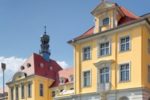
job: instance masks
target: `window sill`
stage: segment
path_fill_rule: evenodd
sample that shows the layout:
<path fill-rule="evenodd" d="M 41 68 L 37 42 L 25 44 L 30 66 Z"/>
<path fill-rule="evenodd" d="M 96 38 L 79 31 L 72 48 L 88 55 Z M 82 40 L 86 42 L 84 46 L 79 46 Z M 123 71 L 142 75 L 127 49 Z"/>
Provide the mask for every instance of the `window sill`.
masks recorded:
<path fill-rule="evenodd" d="M 90 85 L 88 86 L 83 86 L 83 88 L 90 88 L 92 86 Z"/>
<path fill-rule="evenodd" d="M 128 50 L 124 51 L 121 51 L 120 49 L 119 53 L 126 53 L 131 51 L 131 49 Z"/>
<path fill-rule="evenodd" d="M 110 54 L 106 55 L 99 55 L 98 58 L 108 57 L 112 55 Z"/>
<path fill-rule="evenodd" d="M 126 81 L 119 81 L 119 83 L 128 83 L 132 81 L 128 80 Z"/>
<path fill-rule="evenodd" d="M 90 59 L 85 59 L 87 60 L 82 60 L 83 62 L 92 60 Z"/>

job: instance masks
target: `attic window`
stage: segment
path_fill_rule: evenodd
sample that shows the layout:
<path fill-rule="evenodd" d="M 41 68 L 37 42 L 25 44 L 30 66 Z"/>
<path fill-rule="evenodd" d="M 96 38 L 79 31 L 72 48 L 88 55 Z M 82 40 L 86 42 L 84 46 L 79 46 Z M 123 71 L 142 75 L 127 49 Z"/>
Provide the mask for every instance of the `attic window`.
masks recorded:
<path fill-rule="evenodd" d="M 32 66 L 31 65 L 30 63 L 27 63 L 27 66 L 28 68 Z"/>
<path fill-rule="evenodd" d="M 103 25 L 108 25 L 109 24 L 109 20 L 111 20 L 107 17 L 108 18 L 104 18 L 103 21 Z"/>
<path fill-rule="evenodd" d="M 26 68 L 23 66 L 21 66 L 21 70 L 24 70 Z"/>
<path fill-rule="evenodd" d="M 73 80 L 73 75 L 70 75 L 69 77 L 69 81 L 72 82 L 73 82 L 74 78 Z"/>
<path fill-rule="evenodd" d="M 63 78 L 58 79 L 60 80 L 60 84 L 64 84 L 65 83 L 65 79 Z"/>

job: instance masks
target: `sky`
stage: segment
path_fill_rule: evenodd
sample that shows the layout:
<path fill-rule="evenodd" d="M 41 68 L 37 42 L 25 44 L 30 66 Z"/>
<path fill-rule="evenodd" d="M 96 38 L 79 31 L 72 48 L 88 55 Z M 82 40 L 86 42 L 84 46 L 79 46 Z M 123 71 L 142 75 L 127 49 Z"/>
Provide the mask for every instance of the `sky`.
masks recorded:
<path fill-rule="evenodd" d="M 7 64 L 6 77 L 7 82 L 11 77 L 18 69 L 23 62 L 29 57 L 30 57 L 33 52 L 38 53 L 40 49 L 40 37 L 43 33 L 45 24 L 47 27 L 47 34 L 50 35 L 51 40 L 50 41 L 51 58 L 57 61 L 64 68 L 73 67 L 73 47 L 66 42 L 71 39 L 81 34 L 94 25 L 94 17 L 90 13 L 100 2 L 102 0 L 0 0 L 0 62 L 4 62 Z M 107 0 L 112 1 L 117 3 L 120 5 L 125 7 L 139 16 L 150 12 L 150 1 L 148 0 Z M 2 72 L 0 68 L 0 88 L 2 85 Z"/>

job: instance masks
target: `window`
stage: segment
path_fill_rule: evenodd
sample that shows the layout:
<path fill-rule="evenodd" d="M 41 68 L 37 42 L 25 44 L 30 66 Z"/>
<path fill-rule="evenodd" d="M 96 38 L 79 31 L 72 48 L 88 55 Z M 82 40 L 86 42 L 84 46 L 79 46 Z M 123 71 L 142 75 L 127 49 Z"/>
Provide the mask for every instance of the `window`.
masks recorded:
<path fill-rule="evenodd" d="M 40 84 L 40 88 L 39 86 L 40 90 L 39 93 L 40 91 L 40 96 L 43 96 L 43 84 Z"/>
<path fill-rule="evenodd" d="M 108 18 L 103 19 L 103 25 L 108 25 L 109 24 L 109 20 L 111 20 L 107 17 Z"/>
<path fill-rule="evenodd" d="M 129 81 L 130 73 L 129 63 L 125 64 L 120 65 L 120 81 Z"/>
<path fill-rule="evenodd" d="M 70 75 L 69 80 L 71 82 L 73 82 L 74 78 L 73 79 L 73 75 Z"/>
<path fill-rule="evenodd" d="M 28 68 L 32 66 L 31 65 L 30 63 L 27 63 L 27 66 Z"/>
<path fill-rule="evenodd" d="M 108 42 L 104 42 L 106 43 L 100 43 L 100 56 L 103 56 L 111 54 L 110 53 L 110 43 Z"/>
<path fill-rule="evenodd" d="M 120 51 L 128 51 L 130 48 L 130 37 L 128 36 L 124 37 L 123 36 L 120 40 Z"/>
<path fill-rule="evenodd" d="M 55 97 L 55 91 L 52 91 L 52 97 Z"/>
<path fill-rule="evenodd" d="M 28 83 L 28 97 L 31 98 L 32 94 L 32 84 L 30 83 Z"/>
<path fill-rule="evenodd" d="M 60 80 L 60 84 L 64 84 L 65 82 L 65 78 L 62 77 L 58 80 Z"/>
<path fill-rule="evenodd" d="M 90 76 L 90 71 L 85 71 L 83 74 L 83 79 L 84 81 L 83 86 L 86 87 L 90 86 L 90 79 L 91 81 Z"/>
<path fill-rule="evenodd" d="M 150 39 L 148 39 L 148 52 L 150 55 Z"/>
<path fill-rule="evenodd" d="M 14 100 L 14 88 L 11 88 L 11 100 Z"/>
<path fill-rule="evenodd" d="M 87 47 L 83 48 L 83 60 L 89 60 L 91 57 L 90 58 L 91 54 L 90 56 L 91 48 L 90 47 Z"/>
<path fill-rule="evenodd" d="M 19 88 L 20 87 L 16 86 L 16 100 L 19 100 Z"/>
<path fill-rule="evenodd" d="M 148 65 L 148 81 L 150 84 L 150 65 Z"/>
<path fill-rule="evenodd" d="M 102 84 L 109 83 L 109 67 L 105 67 L 101 69 L 100 70 L 100 83 Z"/>
<path fill-rule="evenodd" d="M 22 84 L 21 87 L 21 98 L 24 99 L 24 84 Z"/>

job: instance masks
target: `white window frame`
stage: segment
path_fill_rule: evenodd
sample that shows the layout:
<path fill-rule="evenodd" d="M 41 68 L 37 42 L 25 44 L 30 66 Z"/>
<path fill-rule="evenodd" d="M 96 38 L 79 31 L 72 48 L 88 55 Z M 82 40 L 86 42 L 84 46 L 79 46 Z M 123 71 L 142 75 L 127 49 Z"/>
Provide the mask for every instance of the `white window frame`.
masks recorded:
<path fill-rule="evenodd" d="M 102 26 L 105 26 L 110 25 L 110 17 L 106 17 L 102 19 Z M 104 24 L 104 20 L 108 18 L 109 20 L 108 24 Z"/>
<path fill-rule="evenodd" d="M 82 73 L 82 86 L 83 88 L 90 87 L 92 84 L 92 71 L 90 70 L 84 70 Z M 84 79 L 84 73 L 86 72 L 90 72 L 90 84 L 87 86 L 84 85 L 85 80 Z"/>
<path fill-rule="evenodd" d="M 123 62 L 125 63 L 120 63 L 119 66 L 119 81 L 120 83 L 125 82 L 130 82 L 131 80 L 131 62 Z M 124 64 L 129 64 L 129 80 L 121 80 L 121 65 L 126 65 Z"/>
<path fill-rule="evenodd" d="M 105 66 L 100 68 L 99 69 L 99 80 L 100 84 L 105 84 L 110 83 L 111 80 L 110 77 L 111 79 L 110 74 L 111 74 L 110 71 L 111 73 L 110 69 L 111 70 L 109 65 L 108 67 L 105 63 Z M 101 82 L 101 71 L 100 73 L 101 69 L 103 69 L 104 68 L 108 68 L 109 70 L 108 75 L 109 73 L 109 81 L 104 83 Z M 104 74 L 104 73 L 103 72 L 103 74 Z M 105 72 L 105 74 L 106 74 L 106 73 Z"/>
<path fill-rule="evenodd" d="M 101 57 L 111 55 L 111 42 L 110 41 L 102 41 L 104 42 L 100 42 L 98 48 L 99 48 L 98 51 L 98 57 Z M 109 48 L 109 52 L 108 54 L 101 55 L 101 44 L 107 43 L 108 42 L 109 43 L 109 47 L 108 46 L 107 48 Z M 106 47 L 103 49 L 107 50 L 106 49 Z"/>
<path fill-rule="evenodd" d="M 92 50 L 91 46 L 86 46 L 82 48 L 82 60 L 84 61 L 93 59 L 92 58 L 92 53 L 91 55 L 92 51 Z M 88 59 L 86 58 L 85 60 L 84 53 L 84 49 L 86 48 L 90 48 L 90 54 Z"/>
<path fill-rule="evenodd" d="M 131 50 L 131 36 L 128 34 L 128 35 L 124 35 L 119 37 L 119 52 L 126 52 Z M 129 37 L 129 50 L 126 49 L 126 50 L 123 51 L 121 50 L 121 39 Z M 125 48 L 126 48 L 126 45 L 125 45 Z M 127 44 L 125 43 L 125 44 Z"/>

